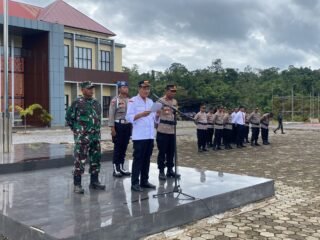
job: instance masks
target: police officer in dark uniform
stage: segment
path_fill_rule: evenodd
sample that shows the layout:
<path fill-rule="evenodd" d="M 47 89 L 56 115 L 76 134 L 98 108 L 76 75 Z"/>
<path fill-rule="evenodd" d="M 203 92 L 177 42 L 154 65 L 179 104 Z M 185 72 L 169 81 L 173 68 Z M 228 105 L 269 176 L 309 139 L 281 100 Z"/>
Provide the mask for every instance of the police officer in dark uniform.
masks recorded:
<path fill-rule="evenodd" d="M 87 81 L 80 84 L 83 95 L 77 98 L 68 109 L 66 115 L 66 121 L 71 130 L 73 131 L 75 144 L 74 149 L 74 155 L 75 159 L 74 164 L 74 192 L 82 194 L 84 193 L 81 183 L 81 177 L 84 172 L 85 163 L 88 157 L 90 160 L 90 164 L 89 173 L 91 174 L 90 183 L 90 188 L 94 189 L 105 190 L 105 185 L 100 184 L 98 177 L 100 170 L 101 148 L 100 143 L 101 135 L 100 131 L 101 125 L 101 105 L 97 100 L 93 98 L 94 86 L 91 82 Z"/>
<path fill-rule="evenodd" d="M 131 173 L 124 168 L 124 164 L 126 153 L 127 148 L 131 134 L 132 124 L 125 120 L 127 110 L 128 100 L 128 85 L 126 81 L 118 81 L 117 83 L 119 95 L 113 98 L 110 105 L 109 110 L 109 120 L 108 125 L 111 129 L 111 133 L 114 145 L 113 160 L 113 176 L 118 177 L 126 176 L 130 176 Z"/>

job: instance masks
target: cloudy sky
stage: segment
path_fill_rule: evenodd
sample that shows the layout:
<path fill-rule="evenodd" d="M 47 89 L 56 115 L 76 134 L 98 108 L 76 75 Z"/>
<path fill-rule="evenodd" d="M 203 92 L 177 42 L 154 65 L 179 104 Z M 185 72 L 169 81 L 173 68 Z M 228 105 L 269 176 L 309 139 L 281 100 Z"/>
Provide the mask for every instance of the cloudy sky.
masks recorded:
<path fill-rule="evenodd" d="M 182 0 L 64 0 L 69 4 L 87 15 L 117 34 L 116 42 L 127 44 L 123 54 L 123 65 L 130 67 L 134 64 L 138 65 L 141 71 L 157 70 L 162 71 L 169 67 L 174 61 L 184 65 L 190 70 L 208 67 L 214 59 L 221 58 L 224 66 L 241 69 L 248 65 L 257 68 L 278 67 L 285 70 L 289 65 L 310 67 L 317 70 L 320 65 L 320 1 L 316 0 Z M 45 6 L 54 0 L 16 0 L 40 6 Z"/>

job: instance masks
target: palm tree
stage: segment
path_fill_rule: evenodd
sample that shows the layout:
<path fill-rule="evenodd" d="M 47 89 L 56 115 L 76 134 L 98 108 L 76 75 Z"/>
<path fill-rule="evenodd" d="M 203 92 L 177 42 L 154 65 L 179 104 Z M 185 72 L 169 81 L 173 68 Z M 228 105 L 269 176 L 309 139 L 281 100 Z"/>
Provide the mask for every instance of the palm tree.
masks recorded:
<path fill-rule="evenodd" d="M 33 104 L 24 109 L 23 108 L 19 106 L 15 106 L 15 108 L 19 113 L 19 115 L 22 119 L 23 117 L 24 123 L 24 129 L 26 134 L 27 117 L 27 115 L 28 115 L 32 116 L 35 110 L 38 109 L 43 110 L 42 106 L 39 104 Z"/>

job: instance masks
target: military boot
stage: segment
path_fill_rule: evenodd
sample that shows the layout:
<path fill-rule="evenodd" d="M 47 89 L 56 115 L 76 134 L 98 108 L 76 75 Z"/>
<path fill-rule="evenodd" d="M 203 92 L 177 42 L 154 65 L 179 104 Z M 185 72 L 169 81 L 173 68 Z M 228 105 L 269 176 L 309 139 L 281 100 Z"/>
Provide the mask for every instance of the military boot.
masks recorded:
<path fill-rule="evenodd" d="M 113 164 L 113 176 L 116 177 L 122 177 L 122 175 L 120 171 L 120 165 L 118 164 Z"/>
<path fill-rule="evenodd" d="M 120 173 L 124 176 L 129 176 L 132 174 L 124 168 L 124 164 L 121 164 L 120 167 Z"/>
<path fill-rule="evenodd" d="M 168 168 L 167 171 L 166 177 L 167 175 L 168 178 L 172 177 L 170 178 L 176 178 L 174 177 L 180 178 L 181 175 L 175 172 L 174 172 L 172 168 Z"/>
<path fill-rule="evenodd" d="M 159 172 L 159 180 L 165 181 L 167 178 L 164 172 L 164 169 L 160 169 Z"/>
<path fill-rule="evenodd" d="M 81 185 L 81 175 L 79 176 L 74 176 L 74 193 L 80 194 L 84 194 L 84 190 Z"/>
<path fill-rule="evenodd" d="M 98 177 L 98 173 L 94 173 L 96 174 L 91 174 L 90 181 L 90 185 L 88 186 L 92 189 L 103 190 L 105 190 L 105 185 L 101 184 Z"/>

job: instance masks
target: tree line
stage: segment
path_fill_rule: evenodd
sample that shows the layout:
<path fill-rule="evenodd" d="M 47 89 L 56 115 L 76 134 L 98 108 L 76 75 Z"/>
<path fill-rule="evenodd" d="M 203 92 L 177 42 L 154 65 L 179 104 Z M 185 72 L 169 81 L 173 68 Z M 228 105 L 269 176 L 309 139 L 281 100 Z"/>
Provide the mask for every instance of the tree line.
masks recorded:
<path fill-rule="evenodd" d="M 317 96 L 320 92 L 320 69 L 314 70 L 307 67 L 295 67 L 291 65 L 287 69 L 281 70 L 275 67 L 263 69 L 254 69 L 248 65 L 243 71 L 233 68 L 224 68 L 221 59 L 217 59 L 212 62 L 211 66 L 201 69 L 190 71 L 182 63 L 172 63 L 170 67 L 162 72 L 151 71 L 144 73 L 140 73 L 137 64 L 130 68 L 124 66 L 124 72 L 129 73 L 129 81 L 131 86 L 137 86 L 138 80 L 147 79 L 151 80 L 152 86 L 152 91 L 159 96 L 163 94 L 165 86 L 169 83 L 173 83 L 177 84 L 178 89 L 176 97 L 179 103 L 180 109 L 185 112 L 192 111 L 198 111 L 199 104 L 204 103 L 210 106 L 214 106 L 222 105 L 229 108 L 241 105 L 251 109 L 257 106 L 261 108 L 263 112 L 269 112 L 272 108 L 272 96 L 290 96 L 294 90 L 294 96 L 308 96 L 311 94 Z M 130 96 L 136 95 L 137 91 L 136 87 L 130 87 Z"/>

